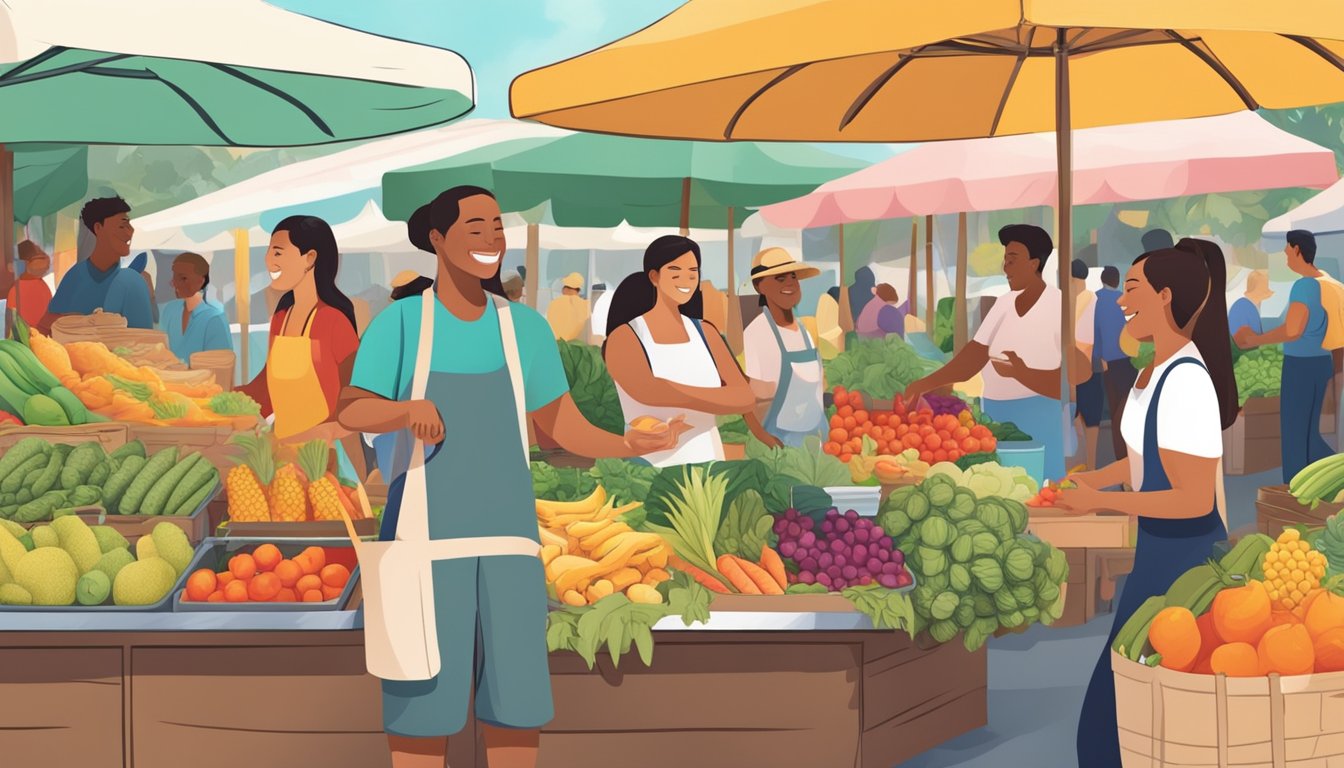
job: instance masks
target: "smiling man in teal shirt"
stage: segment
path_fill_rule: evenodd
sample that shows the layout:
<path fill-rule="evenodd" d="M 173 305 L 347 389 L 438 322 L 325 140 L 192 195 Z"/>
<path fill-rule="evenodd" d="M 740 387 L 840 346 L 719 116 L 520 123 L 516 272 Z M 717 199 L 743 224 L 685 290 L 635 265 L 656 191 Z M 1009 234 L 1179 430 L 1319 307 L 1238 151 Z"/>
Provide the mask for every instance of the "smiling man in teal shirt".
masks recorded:
<path fill-rule="evenodd" d="M 121 259 L 129 255 L 131 239 L 134 232 L 129 219 L 130 206 L 120 197 L 91 199 L 80 212 L 83 225 L 95 236 L 94 249 L 89 258 L 75 265 L 62 277 L 45 316 L 39 325 L 39 330 L 49 334 L 52 322 L 64 315 L 88 315 L 99 309 L 123 316 L 130 328 L 153 329 L 153 308 L 147 285 L 139 273 L 120 266 Z"/>

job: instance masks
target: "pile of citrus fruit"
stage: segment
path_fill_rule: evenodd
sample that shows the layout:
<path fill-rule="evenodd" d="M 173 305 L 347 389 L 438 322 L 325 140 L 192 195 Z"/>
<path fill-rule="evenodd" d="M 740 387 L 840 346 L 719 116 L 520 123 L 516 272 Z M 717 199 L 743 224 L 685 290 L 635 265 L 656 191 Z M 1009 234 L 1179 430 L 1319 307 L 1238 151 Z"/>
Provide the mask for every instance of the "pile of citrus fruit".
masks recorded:
<path fill-rule="evenodd" d="M 899 396 L 894 402 L 892 410 L 868 411 L 863 393 L 838 387 L 833 392 L 836 413 L 830 419 L 828 440 L 824 445 L 824 451 L 846 462 L 862 452 L 864 437 L 870 438 L 875 443 L 877 455 L 897 455 L 908 449 L 919 450 L 919 460 L 931 464 L 946 461 L 954 462 L 968 454 L 993 452 L 997 447 L 995 438 L 986 426 L 976 424 L 969 410 L 962 411 L 959 415 L 945 414 L 936 415 L 929 409 L 922 408 L 910 411 Z"/>
<path fill-rule="evenodd" d="M 349 568 L 342 563 L 328 563 L 327 551 L 320 547 L 308 547 L 292 558 L 286 559 L 277 546 L 269 543 L 256 547 L 251 553 L 239 553 L 229 559 L 226 570 L 216 572 L 208 568 L 197 569 L 188 577 L 182 599 L 191 602 L 300 602 L 315 603 L 338 599 L 352 575 Z"/>

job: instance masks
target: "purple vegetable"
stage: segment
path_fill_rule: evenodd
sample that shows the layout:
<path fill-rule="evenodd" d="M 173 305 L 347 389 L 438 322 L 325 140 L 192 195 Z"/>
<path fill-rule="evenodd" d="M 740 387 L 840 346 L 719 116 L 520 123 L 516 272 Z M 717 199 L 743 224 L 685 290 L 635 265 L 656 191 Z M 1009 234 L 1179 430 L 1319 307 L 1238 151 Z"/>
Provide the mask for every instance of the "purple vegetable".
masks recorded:
<path fill-rule="evenodd" d="M 781 555 L 785 557 L 792 557 L 797 550 L 797 544 L 792 541 L 781 541 L 778 548 Z"/>
<path fill-rule="evenodd" d="M 867 560 L 866 564 L 866 568 L 869 573 L 880 573 L 882 569 L 883 565 L 880 559 L 874 557 Z"/>

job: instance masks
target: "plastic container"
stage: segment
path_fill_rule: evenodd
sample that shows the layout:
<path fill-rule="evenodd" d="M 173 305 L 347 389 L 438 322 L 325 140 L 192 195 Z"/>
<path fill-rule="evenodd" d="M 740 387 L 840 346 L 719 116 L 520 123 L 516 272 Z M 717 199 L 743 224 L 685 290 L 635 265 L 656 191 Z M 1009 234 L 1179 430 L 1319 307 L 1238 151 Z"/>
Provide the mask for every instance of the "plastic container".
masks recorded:
<path fill-rule="evenodd" d="M 212 538 L 207 539 L 198 549 L 182 580 L 170 598 L 173 612 L 273 612 L 296 611 L 340 611 L 349 601 L 359 574 L 356 556 L 349 538 L 268 539 L 264 538 Z M 291 558 L 312 545 L 328 550 L 328 564 L 334 561 L 346 565 L 352 573 L 341 594 L 337 599 L 320 602 L 218 602 L 214 603 L 182 600 L 186 577 L 204 567 L 216 572 L 226 570 L 229 559 L 236 554 L 250 552 L 266 543 L 275 544 L 285 558 Z M 339 560 L 332 557 L 331 550 L 345 550 Z"/>
<path fill-rule="evenodd" d="M 183 590 L 190 568 L 178 576 L 172 589 L 159 601 L 147 606 L 122 606 L 109 604 L 96 606 L 88 606 L 77 604 L 66 606 L 30 606 L 0 605 L 0 612 L 43 613 L 94 612 L 99 613 L 166 612 L 170 610 L 174 597 Z M 201 557 L 201 547 L 196 548 L 193 562 Z"/>
<path fill-rule="evenodd" d="M 1036 482 L 1039 488 L 1046 482 L 1044 445 L 1039 441 L 1030 441 L 998 442 L 996 450 L 999 456 L 1000 464 L 1006 467 L 1022 467 Z"/>
<path fill-rule="evenodd" d="M 826 493 L 831 496 L 834 506 L 842 512 L 852 510 L 864 517 L 875 517 L 879 511 L 882 494 L 882 488 L 878 486 L 842 486 L 836 487 L 822 488 Z"/>

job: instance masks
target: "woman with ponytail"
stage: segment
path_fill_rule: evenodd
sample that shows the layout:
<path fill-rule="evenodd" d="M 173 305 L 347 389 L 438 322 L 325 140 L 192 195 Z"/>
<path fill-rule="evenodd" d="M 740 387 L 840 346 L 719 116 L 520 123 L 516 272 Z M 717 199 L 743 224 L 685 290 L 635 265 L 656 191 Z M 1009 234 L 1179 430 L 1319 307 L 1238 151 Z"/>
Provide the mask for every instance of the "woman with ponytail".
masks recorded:
<path fill-rule="evenodd" d="M 1110 653 L 1117 632 L 1148 598 L 1165 594 L 1179 575 L 1208 560 L 1215 544 L 1227 538 L 1225 523 L 1218 504 L 1223 430 L 1234 422 L 1239 411 L 1225 301 L 1226 266 L 1220 248 L 1207 240 L 1183 239 L 1173 248 L 1144 253 L 1130 267 L 1118 302 L 1128 319 L 1127 329 L 1137 340 L 1151 342 L 1156 350 L 1152 364 L 1141 372 L 1127 399 L 1120 428 L 1129 456 L 1099 470 L 1072 476 L 1076 489 L 1064 491 L 1058 505 L 1080 515 L 1104 509 L 1128 514 L 1137 519 L 1138 531 L 1134 567 L 1118 600 L 1112 628 L 1083 703 L 1077 740 L 1078 764 L 1092 768 L 1119 768 L 1121 764 Z M 1103 490 L 1127 484 L 1134 490 Z"/>
<path fill-rule="evenodd" d="M 340 390 L 349 382 L 358 340 L 353 303 L 335 284 L 341 258 L 333 231 L 324 220 L 310 216 L 292 216 L 281 221 L 274 229 L 265 258 L 273 289 L 282 294 L 271 322 L 267 363 L 252 382 L 240 389 L 261 404 L 263 415 L 274 415 L 274 436 L 287 443 L 301 443 L 314 438 L 331 440 L 350 436 L 336 425 L 335 417 Z M 347 452 L 359 471 L 362 466 L 362 451 L 354 440 Z"/>
<path fill-rule="evenodd" d="M 719 415 L 750 414 L 754 422 L 755 395 L 717 328 L 703 322 L 703 302 L 700 284 L 700 246 L 685 236 L 660 236 L 646 249 L 642 271 L 624 278 L 613 297 L 608 316 L 604 357 L 615 383 L 627 424 L 644 415 L 664 421 L 682 419 L 689 428 L 684 441 L 674 450 L 648 454 L 643 458 L 655 467 L 662 467 L 722 460 L 725 454 L 716 421 Z"/>
<path fill-rule="evenodd" d="M 177 298 L 164 305 L 161 326 L 168 338 L 170 350 L 185 364 L 189 364 L 191 355 L 199 352 L 219 350 L 232 351 L 232 339 L 223 308 L 206 300 L 206 293 L 210 282 L 209 263 L 200 255 L 186 251 L 175 258 L 172 268 L 172 285 Z"/>

